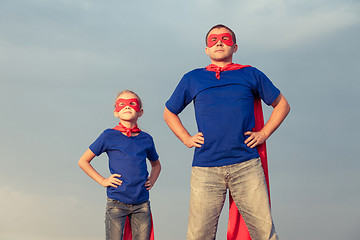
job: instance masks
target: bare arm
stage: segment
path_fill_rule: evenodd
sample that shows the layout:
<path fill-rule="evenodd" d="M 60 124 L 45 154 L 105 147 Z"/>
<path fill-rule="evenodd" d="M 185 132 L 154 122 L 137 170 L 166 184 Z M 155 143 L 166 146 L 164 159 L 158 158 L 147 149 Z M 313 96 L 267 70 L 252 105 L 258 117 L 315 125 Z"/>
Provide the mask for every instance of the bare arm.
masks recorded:
<path fill-rule="evenodd" d="M 145 187 L 149 190 L 153 187 L 161 171 L 161 165 L 159 160 L 155 161 L 150 161 L 151 167 L 150 177 L 149 175 L 147 182 L 145 183 Z"/>
<path fill-rule="evenodd" d="M 118 174 L 112 174 L 109 178 L 105 178 L 98 173 L 92 166 L 90 163 L 96 155 L 89 149 L 87 149 L 85 153 L 81 156 L 79 161 L 78 162 L 79 167 L 90 177 L 100 184 L 101 185 L 105 187 L 111 186 L 116 188 L 117 186 L 122 184 L 122 181 L 117 178 L 122 176 Z"/>
<path fill-rule="evenodd" d="M 250 136 L 246 139 L 245 143 L 248 147 L 253 148 L 261 144 L 267 140 L 270 136 L 280 125 L 286 117 L 288 114 L 290 110 L 290 106 L 284 96 L 280 93 L 280 94 L 271 105 L 274 108 L 269 119 L 263 128 L 258 132 L 253 132 L 249 131 L 244 134 Z"/>
<path fill-rule="evenodd" d="M 201 146 L 204 142 L 203 134 L 200 132 L 196 134 L 193 136 L 191 136 L 183 125 L 178 115 L 174 114 L 165 107 L 164 114 L 163 113 L 164 119 L 165 121 L 174 134 L 179 138 L 179 140 L 183 142 L 186 146 L 190 148 L 193 147 L 201 147 Z"/>

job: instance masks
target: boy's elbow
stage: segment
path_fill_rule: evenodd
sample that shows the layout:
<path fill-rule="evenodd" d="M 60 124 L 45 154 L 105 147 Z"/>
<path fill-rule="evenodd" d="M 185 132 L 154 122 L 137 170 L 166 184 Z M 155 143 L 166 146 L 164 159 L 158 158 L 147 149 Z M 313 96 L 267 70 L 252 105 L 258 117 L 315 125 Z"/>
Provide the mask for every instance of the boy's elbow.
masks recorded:
<path fill-rule="evenodd" d="M 287 116 L 289 113 L 291 108 L 287 100 L 284 98 L 285 102 L 284 100 L 284 106 L 285 104 L 284 108 Z"/>
<path fill-rule="evenodd" d="M 290 105 L 288 103 L 287 106 L 287 113 L 288 115 L 291 109 Z"/>
<path fill-rule="evenodd" d="M 78 162 L 78 166 L 82 169 L 83 169 L 84 163 L 83 159 L 81 157 Z"/>

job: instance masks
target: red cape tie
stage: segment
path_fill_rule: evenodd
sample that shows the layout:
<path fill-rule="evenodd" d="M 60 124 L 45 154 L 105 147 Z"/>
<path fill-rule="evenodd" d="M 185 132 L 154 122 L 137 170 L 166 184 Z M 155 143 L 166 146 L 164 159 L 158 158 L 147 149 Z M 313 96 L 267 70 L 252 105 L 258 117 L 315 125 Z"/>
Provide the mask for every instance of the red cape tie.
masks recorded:
<path fill-rule="evenodd" d="M 141 132 L 141 131 L 137 126 L 136 124 L 133 128 L 128 128 L 123 125 L 120 122 L 119 125 L 118 125 L 112 129 L 117 130 L 121 132 L 125 132 L 128 137 L 132 137 L 131 136 L 132 133 Z"/>
<path fill-rule="evenodd" d="M 232 70 L 236 70 L 241 69 L 246 67 L 250 67 L 250 65 L 243 65 L 231 63 L 223 67 L 218 67 L 217 65 L 213 64 L 207 66 L 206 69 L 206 70 L 210 71 L 214 71 L 217 79 L 220 79 L 220 73 L 224 71 Z"/>
<path fill-rule="evenodd" d="M 251 238 L 245 223 L 236 206 L 230 193 L 229 200 L 230 204 L 229 209 L 229 214 L 227 236 L 227 240 L 251 240 Z M 264 124 L 263 112 L 262 111 L 261 99 L 255 97 L 254 102 L 254 106 L 255 126 L 253 131 L 259 131 L 263 128 Z M 268 169 L 266 148 L 266 144 L 265 142 L 262 144 L 257 146 L 258 153 L 259 153 L 267 184 L 268 188 L 269 202 L 270 200 L 270 191 Z M 231 63 L 222 68 L 214 64 L 212 64 L 206 67 L 206 70 L 210 71 L 214 71 L 217 79 L 220 79 L 220 73 L 223 71 L 232 70 L 236 70 L 241 69 L 246 67 L 250 67 L 250 65 L 243 65 Z"/>

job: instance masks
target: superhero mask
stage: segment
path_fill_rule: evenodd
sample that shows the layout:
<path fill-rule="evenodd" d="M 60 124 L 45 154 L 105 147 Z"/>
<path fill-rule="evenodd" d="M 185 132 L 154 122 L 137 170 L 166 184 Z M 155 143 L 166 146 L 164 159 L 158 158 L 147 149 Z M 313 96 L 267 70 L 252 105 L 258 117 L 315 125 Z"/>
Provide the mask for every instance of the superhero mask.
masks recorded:
<path fill-rule="evenodd" d="M 233 39 L 230 33 L 224 33 L 220 34 L 212 34 L 208 36 L 207 45 L 207 47 L 211 47 L 214 46 L 220 39 L 220 41 L 228 46 L 232 46 L 234 44 Z"/>
<path fill-rule="evenodd" d="M 127 106 L 131 107 L 132 108 L 137 112 L 140 112 L 140 104 L 138 99 L 136 98 L 127 99 L 119 98 L 116 102 L 116 104 L 115 111 L 118 112 L 120 111 Z"/>

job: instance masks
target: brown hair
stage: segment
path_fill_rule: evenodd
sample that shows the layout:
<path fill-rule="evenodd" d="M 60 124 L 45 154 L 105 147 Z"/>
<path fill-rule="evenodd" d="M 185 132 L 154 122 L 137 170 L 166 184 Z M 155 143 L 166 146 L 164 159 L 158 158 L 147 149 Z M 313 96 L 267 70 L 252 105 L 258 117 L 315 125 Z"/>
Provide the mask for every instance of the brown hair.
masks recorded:
<path fill-rule="evenodd" d="M 211 31 L 216 28 L 224 28 L 230 31 L 233 39 L 234 44 L 236 44 L 236 37 L 234 32 L 228 27 L 222 24 L 218 24 L 214 26 L 207 32 L 205 40 L 206 46 L 207 44 L 207 39 L 210 32 Z"/>
<path fill-rule="evenodd" d="M 140 108 L 141 110 L 142 108 L 142 102 L 139 96 L 134 92 L 130 90 L 124 90 L 119 93 L 118 94 L 115 100 L 114 108 L 115 106 L 116 108 L 116 101 L 119 97 L 121 94 L 126 93 L 130 93 L 135 95 L 139 102 Z"/>

